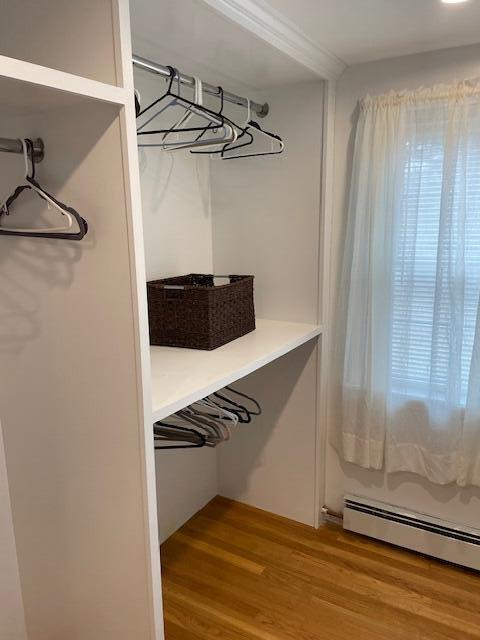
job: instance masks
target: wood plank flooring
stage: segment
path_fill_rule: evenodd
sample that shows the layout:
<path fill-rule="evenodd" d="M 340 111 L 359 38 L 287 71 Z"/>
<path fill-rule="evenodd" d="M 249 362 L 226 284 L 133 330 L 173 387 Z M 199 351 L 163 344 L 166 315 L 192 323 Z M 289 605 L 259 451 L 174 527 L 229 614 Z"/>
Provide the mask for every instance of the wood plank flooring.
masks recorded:
<path fill-rule="evenodd" d="M 330 525 L 317 530 L 247 506 L 217 497 L 168 540 L 161 548 L 166 630 L 166 640 L 465 640 L 480 639 L 480 573 L 471 572 L 349 533 Z"/>

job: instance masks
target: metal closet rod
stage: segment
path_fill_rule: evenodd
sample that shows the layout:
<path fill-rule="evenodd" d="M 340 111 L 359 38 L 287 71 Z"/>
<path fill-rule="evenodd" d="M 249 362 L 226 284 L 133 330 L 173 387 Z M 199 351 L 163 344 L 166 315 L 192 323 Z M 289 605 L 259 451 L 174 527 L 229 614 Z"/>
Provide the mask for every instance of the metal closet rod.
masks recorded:
<path fill-rule="evenodd" d="M 166 78 L 170 76 L 169 69 L 165 66 L 161 65 L 136 55 L 132 56 L 133 65 L 144 70 L 160 75 Z M 250 105 L 251 110 L 257 114 L 261 119 L 269 114 L 269 103 L 260 104 L 251 100 Z M 247 107 L 247 99 L 224 90 L 224 100 L 240 106 Z M 219 94 L 219 88 L 204 82 L 202 86 L 204 92 L 208 94 L 218 96 Z M 179 72 L 180 74 L 180 82 L 185 85 L 194 88 L 194 78 Z"/>
<path fill-rule="evenodd" d="M 23 154 L 23 146 L 21 140 L 19 139 L 0 138 L 0 152 L 12 153 L 17 154 Z M 34 156 L 35 160 L 39 163 L 44 157 L 44 142 L 39 138 L 33 141 Z"/>

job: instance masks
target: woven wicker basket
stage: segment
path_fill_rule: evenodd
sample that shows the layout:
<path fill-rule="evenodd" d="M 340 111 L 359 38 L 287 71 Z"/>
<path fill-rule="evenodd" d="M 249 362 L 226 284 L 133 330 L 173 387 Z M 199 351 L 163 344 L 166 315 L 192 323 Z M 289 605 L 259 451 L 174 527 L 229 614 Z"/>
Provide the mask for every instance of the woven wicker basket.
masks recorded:
<path fill-rule="evenodd" d="M 255 319 L 253 295 L 253 276 L 228 275 L 229 283 L 215 286 L 213 275 L 189 274 L 188 275 L 147 282 L 148 307 L 150 328 L 150 344 L 155 345 L 181 347 L 196 349 L 212 350 L 250 332 L 255 329 Z"/>

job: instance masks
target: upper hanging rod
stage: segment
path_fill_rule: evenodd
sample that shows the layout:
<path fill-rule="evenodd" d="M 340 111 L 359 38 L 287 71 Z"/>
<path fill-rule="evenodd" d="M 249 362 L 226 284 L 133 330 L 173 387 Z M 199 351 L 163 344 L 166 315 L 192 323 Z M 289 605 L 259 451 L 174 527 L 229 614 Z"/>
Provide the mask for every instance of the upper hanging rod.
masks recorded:
<path fill-rule="evenodd" d="M 132 59 L 134 66 L 162 76 L 168 78 L 170 75 L 169 69 L 164 66 L 135 55 L 134 54 Z M 247 99 L 224 90 L 223 97 L 225 101 L 247 108 L 248 104 Z M 269 112 L 269 107 L 268 103 L 261 104 L 251 101 L 250 106 L 251 110 L 257 114 L 261 118 L 265 117 Z M 180 73 L 180 82 L 185 85 L 193 88 L 196 85 L 193 77 Z M 219 88 L 207 83 L 203 83 L 203 91 L 211 95 L 219 96 Z"/>
<path fill-rule="evenodd" d="M 24 153 L 22 142 L 20 139 L 16 139 L 0 138 L 0 152 L 20 154 Z M 33 143 L 34 159 L 39 163 L 44 157 L 44 144 L 42 140 L 38 138 L 39 139 L 34 140 Z"/>

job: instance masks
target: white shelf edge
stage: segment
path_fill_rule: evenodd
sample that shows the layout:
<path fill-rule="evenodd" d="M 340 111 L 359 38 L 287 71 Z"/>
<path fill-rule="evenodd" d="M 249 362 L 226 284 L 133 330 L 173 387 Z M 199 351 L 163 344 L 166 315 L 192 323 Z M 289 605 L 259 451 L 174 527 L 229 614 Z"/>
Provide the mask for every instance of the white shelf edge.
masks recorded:
<path fill-rule="evenodd" d="M 244 377 L 270 363 L 322 334 L 322 326 L 318 325 L 298 323 L 299 325 L 308 326 L 311 328 L 301 335 L 284 343 L 276 349 L 263 356 L 253 360 L 242 366 L 232 370 L 227 374 L 205 385 L 199 387 L 190 393 L 186 394 L 174 401 L 164 405 L 158 409 L 152 408 L 152 422 L 161 420 L 181 409 L 203 398 Z"/>
<path fill-rule="evenodd" d="M 45 67 L 28 62 L 0 55 L 0 77 L 7 78 L 76 95 L 104 102 L 124 106 L 128 97 L 125 88 L 111 85 L 61 71 Z"/>

